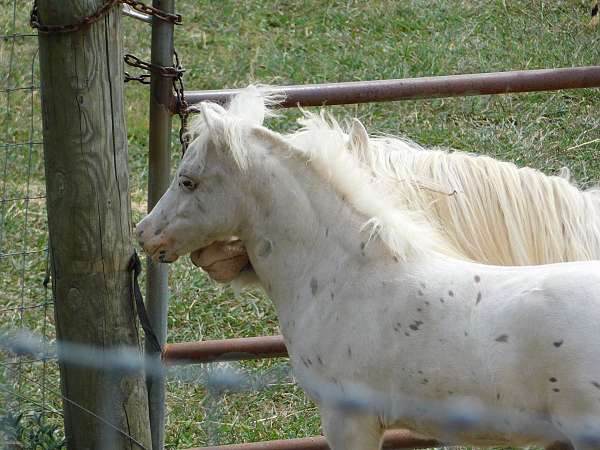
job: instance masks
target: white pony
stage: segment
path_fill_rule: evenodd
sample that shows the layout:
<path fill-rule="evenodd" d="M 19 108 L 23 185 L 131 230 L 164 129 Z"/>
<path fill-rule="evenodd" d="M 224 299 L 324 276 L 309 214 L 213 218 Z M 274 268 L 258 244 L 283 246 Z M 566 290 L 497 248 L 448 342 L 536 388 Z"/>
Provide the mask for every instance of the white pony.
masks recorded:
<path fill-rule="evenodd" d="M 563 177 L 547 176 L 532 168 L 517 168 L 513 163 L 501 162 L 489 157 L 441 150 L 426 150 L 413 143 L 393 137 L 370 138 L 361 123 L 355 118 L 347 134 L 332 118 L 305 113 L 301 123 L 305 126 L 300 131 L 282 136 L 295 146 L 308 151 L 316 141 L 342 152 L 351 151 L 378 182 L 383 184 L 391 194 L 395 206 L 423 212 L 424 218 L 437 228 L 446 242 L 465 258 L 484 263 L 502 265 L 526 265 L 585 260 L 600 259 L 600 195 L 597 189 L 581 191 Z M 206 269 L 211 276 L 219 281 L 231 281 L 247 261 L 244 248 L 240 243 L 218 243 L 208 248 L 192 252 L 192 262 Z M 228 110 L 235 114 L 243 114 L 255 91 L 247 90 L 234 98 Z M 245 271 L 238 281 L 251 280 L 252 272 Z"/>
<path fill-rule="evenodd" d="M 214 104 L 203 103 L 201 120 L 196 124 L 198 135 L 188 150 L 168 191 L 137 229 L 140 244 L 154 260 L 166 262 L 234 234 L 242 238 L 255 271 L 274 304 L 297 381 L 319 405 L 325 434 L 332 450 L 379 450 L 384 428 L 406 427 L 441 440 L 480 446 L 565 443 L 579 450 L 600 448 L 600 350 L 597 339 L 600 320 L 600 262 L 583 262 L 523 267 L 500 267 L 469 262 L 420 211 L 401 207 L 394 192 L 390 192 L 352 152 L 342 151 L 324 138 L 310 146 L 296 146 L 288 139 L 261 126 L 265 104 L 248 96 L 247 111 L 236 115 Z M 469 411 L 457 420 L 452 411 Z"/>

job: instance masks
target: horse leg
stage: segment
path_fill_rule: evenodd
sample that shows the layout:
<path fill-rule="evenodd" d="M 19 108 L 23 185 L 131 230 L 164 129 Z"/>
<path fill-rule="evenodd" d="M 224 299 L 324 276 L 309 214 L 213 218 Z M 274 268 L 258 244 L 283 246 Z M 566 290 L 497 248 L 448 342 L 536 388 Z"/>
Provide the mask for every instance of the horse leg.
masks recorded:
<path fill-rule="evenodd" d="M 331 449 L 332 450 L 380 450 L 383 434 L 383 430 L 377 418 L 371 415 L 359 414 L 327 408 L 320 407 L 323 431 Z"/>

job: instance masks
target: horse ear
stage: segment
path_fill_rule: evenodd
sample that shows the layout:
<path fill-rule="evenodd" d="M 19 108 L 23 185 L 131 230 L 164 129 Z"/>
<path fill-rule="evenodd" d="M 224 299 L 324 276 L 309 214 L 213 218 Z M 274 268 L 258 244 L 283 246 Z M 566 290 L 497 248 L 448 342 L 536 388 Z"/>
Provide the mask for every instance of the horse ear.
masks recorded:
<path fill-rule="evenodd" d="M 201 113 L 208 127 L 211 134 L 213 135 L 216 133 L 222 135 L 224 131 L 224 115 L 228 113 L 224 108 L 217 104 L 209 102 L 201 102 L 200 107 Z"/>
<path fill-rule="evenodd" d="M 264 98 L 256 87 L 250 86 L 241 91 L 231 99 L 227 109 L 228 112 L 237 117 L 242 119 L 247 122 L 256 125 L 262 125 L 266 115 L 267 115 L 267 109 Z"/>
<path fill-rule="evenodd" d="M 349 134 L 352 151 L 359 160 L 366 164 L 370 164 L 373 158 L 373 156 L 370 147 L 368 134 L 364 126 L 357 118 L 353 118 Z"/>

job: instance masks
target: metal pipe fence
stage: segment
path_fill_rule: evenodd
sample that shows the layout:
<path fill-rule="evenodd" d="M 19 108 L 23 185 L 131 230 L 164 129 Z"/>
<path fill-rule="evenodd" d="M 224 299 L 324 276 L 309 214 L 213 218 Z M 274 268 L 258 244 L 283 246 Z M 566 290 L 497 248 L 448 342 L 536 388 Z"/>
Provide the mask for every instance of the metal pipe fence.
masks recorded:
<path fill-rule="evenodd" d="M 600 66 L 531 70 L 440 76 L 387 80 L 280 86 L 262 88 L 264 92 L 275 92 L 286 97 L 280 107 L 337 105 L 451 97 L 532 92 L 582 88 L 600 87 Z M 188 104 L 193 105 L 206 100 L 223 104 L 240 90 L 234 89 L 207 91 L 188 91 L 186 97 Z"/>

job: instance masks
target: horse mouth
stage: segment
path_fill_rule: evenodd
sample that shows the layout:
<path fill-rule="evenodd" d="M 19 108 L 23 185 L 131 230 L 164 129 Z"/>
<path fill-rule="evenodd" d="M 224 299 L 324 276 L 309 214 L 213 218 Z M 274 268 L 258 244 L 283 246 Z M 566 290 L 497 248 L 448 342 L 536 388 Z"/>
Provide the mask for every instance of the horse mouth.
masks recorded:
<path fill-rule="evenodd" d="M 175 254 L 166 256 L 164 255 L 165 254 L 161 255 L 159 253 L 158 262 L 163 263 L 169 264 L 174 262 L 178 260 L 179 258 L 179 256 Z"/>
<path fill-rule="evenodd" d="M 175 253 L 168 253 L 166 249 L 157 248 L 155 251 L 150 253 L 148 251 L 147 253 L 151 260 L 155 262 L 169 264 L 175 262 L 180 256 Z"/>

